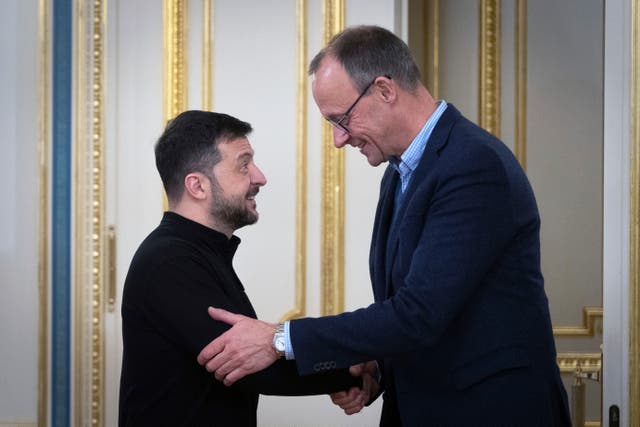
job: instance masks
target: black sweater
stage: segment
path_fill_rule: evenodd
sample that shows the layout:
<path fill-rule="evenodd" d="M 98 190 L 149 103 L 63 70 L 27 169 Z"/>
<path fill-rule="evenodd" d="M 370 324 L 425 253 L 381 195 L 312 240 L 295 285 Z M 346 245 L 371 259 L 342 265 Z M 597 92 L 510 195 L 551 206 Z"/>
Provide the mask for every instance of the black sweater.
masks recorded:
<path fill-rule="evenodd" d="M 244 378 L 228 388 L 196 362 L 196 357 L 203 347 L 230 327 L 226 324 L 212 320 L 207 313 L 207 306 L 213 306 L 255 318 L 256 314 L 232 265 L 232 259 L 241 240 L 234 235 L 230 240 L 223 234 L 171 212 L 166 212 L 160 224 L 142 243 L 134 256 L 125 282 L 122 305 L 123 360 L 120 390 L 119 426 L 255 426 L 258 394 L 291 395 L 322 394 L 346 389 L 359 383 L 344 370 L 300 377 L 293 361 L 280 360 L 265 370 Z"/>

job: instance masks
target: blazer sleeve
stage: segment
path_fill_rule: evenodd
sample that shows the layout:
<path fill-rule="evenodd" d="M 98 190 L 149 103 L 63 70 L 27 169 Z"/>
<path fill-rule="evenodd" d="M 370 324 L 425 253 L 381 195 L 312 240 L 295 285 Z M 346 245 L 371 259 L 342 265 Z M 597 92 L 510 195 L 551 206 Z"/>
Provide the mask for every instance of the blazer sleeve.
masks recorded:
<path fill-rule="evenodd" d="M 290 325 L 291 338 L 299 371 L 304 374 L 323 371 L 326 366 L 346 367 L 364 361 L 391 357 L 432 346 L 439 338 L 480 284 L 503 251 L 513 234 L 513 186 L 500 156 L 475 136 L 464 142 L 465 149 L 438 160 L 438 165 L 424 181 L 417 183 L 417 188 L 407 201 L 407 210 L 400 224 L 399 257 L 392 270 L 396 291 L 392 297 L 355 311 L 333 316 L 293 320 Z"/>

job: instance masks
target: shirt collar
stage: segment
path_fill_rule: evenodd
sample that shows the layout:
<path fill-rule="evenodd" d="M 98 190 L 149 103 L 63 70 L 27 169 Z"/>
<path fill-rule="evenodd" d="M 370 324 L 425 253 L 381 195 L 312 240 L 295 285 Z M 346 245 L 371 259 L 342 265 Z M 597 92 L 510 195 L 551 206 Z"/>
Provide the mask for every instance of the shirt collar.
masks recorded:
<path fill-rule="evenodd" d="M 389 159 L 390 164 L 394 167 L 401 177 L 411 174 L 417 167 L 421 157 L 426 147 L 429 138 L 439 119 L 447 107 L 446 101 L 441 100 L 433 114 L 429 118 L 423 127 L 413 140 L 409 146 L 403 153 L 400 158 L 394 156 Z"/>

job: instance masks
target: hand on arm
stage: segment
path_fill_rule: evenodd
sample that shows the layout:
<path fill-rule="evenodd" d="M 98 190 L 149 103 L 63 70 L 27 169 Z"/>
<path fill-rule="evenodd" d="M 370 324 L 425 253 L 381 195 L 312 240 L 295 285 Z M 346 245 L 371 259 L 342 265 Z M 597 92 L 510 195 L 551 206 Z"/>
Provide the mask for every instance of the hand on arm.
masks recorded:
<path fill-rule="evenodd" d="M 349 390 L 330 394 L 332 402 L 344 410 L 345 414 L 350 415 L 360 412 L 364 406 L 368 404 L 372 397 L 378 395 L 379 385 L 377 381 L 378 375 L 378 368 L 375 360 L 360 364 L 351 366 L 350 371 L 351 375 L 356 376 L 362 376 L 362 388 L 353 387 Z"/>
<path fill-rule="evenodd" d="M 228 312 L 224 310 L 208 307 L 208 313 L 213 319 L 232 325 L 230 329 L 218 337 L 202 349 L 197 359 L 199 364 L 205 366 L 208 372 L 215 372 L 215 377 L 228 386 L 247 375 L 264 369 L 274 363 L 279 357 L 272 346 L 272 339 L 276 329 L 276 325 Z"/>

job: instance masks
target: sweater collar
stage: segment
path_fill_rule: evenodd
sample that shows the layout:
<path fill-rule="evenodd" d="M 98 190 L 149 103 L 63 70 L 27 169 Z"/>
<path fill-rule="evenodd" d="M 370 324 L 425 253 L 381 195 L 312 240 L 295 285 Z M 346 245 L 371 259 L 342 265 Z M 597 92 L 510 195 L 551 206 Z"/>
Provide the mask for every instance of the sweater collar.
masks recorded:
<path fill-rule="evenodd" d="M 187 239 L 197 241 L 227 256 L 230 261 L 232 259 L 241 241 L 239 237 L 233 235 L 229 239 L 225 234 L 182 216 L 174 212 L 165 211 L 160 225 L 169 225 L 176 229 L 178 233 L 183 234 Z"/>

